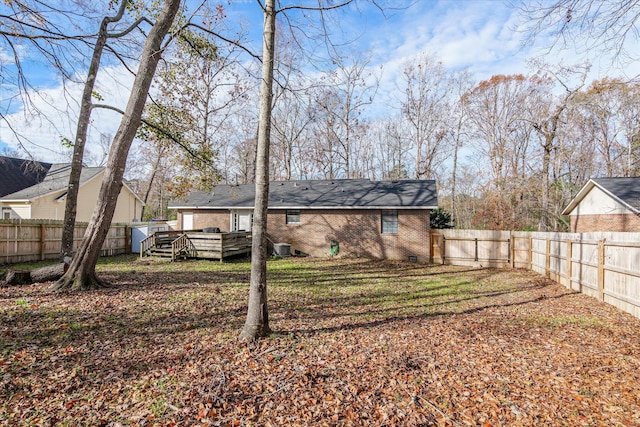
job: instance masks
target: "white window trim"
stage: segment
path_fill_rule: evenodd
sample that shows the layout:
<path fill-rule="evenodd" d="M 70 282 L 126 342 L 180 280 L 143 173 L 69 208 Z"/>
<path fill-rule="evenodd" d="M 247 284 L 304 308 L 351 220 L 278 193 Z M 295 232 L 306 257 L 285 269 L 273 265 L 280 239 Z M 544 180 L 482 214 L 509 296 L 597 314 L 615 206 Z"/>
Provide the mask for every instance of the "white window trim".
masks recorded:
<path fill-rule="evenodd" d="M 1 219 L 13 219 L 13 210 L 9 207 L 2 207 L 1 212 Z M 5 217 L 5 213 L 8 213 L 8 218 Z"/>
<path fill-rule="evenodd" d="M 395 235 L 399 234 L 399 218 L 398 211 L 396 210 L 383 210 L 382 212 L 381 210 L 380 224 L 380 228 L 381 234 L 384 234 Z M 395 231 L 391 232 L 387 231 L 384 231 L 384 223 L 385 225 L 384 217 L 385 213 L 390 214 L 396 213 L 395 214 L 395 219 L 396 217 L 395 226 Z"/>
<path fill-rule="evenodd" d="M 290 225 L 297 225 L 301 223 L 301 211 L 296 209 L 291 209 L 293 210 L 286 210 L 285 215 L 285 224 Z M 298 221 L 296 222 L 290 222 L 289 219 L 289 215 L 290 211 L 292 213 L 296 213 L 297 211 Z"/>

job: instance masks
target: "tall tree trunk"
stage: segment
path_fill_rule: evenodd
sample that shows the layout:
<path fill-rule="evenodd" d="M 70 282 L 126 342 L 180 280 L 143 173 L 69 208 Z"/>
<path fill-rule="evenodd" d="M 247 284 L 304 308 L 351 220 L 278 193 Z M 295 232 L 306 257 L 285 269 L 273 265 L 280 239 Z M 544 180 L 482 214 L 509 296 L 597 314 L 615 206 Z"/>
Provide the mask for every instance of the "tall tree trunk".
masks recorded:
<path fill-rule="evenodd" d="M 250 287 L 248 308 L 246 321 L 240 335 L 240 339 L 251 341 L 267 335 L 270 331 L 268 319 L 267 296 L 267 216 L 269 185 L 269 158 L 273 79 L 274 57 L 275 47 L 274 47 L 276 19 L 275 0 L 266 0 L 264 10 L 263 55 L 262 62 L 262 79 L 260 93 L 260 106 L 256 163 L 255 202 L 254 221 L 252 235 L 252 254 Z"/>
<path fill-rule="evenodd" d="M 121 4 L 117 14 L 113 17 L 106 17 L 102 20 L 97 37 L 82 96 L 74 144 L 74 148 L 66 197 L 64 221 L 61 243 L 60 260 L 63 261 L 66 256 L 72 254 L 74 239 L 75 223 L 77 208 L 77 200 L 83 163 L 83 158 L 92 108 L 92 97 L 103 51 L 108 35 L 108 25 L 121 19 L 125 12 L 128 0 L 124 0 Z"/>
<path fill-rule="evenodd" d="M 543 146 L 543 163 L 542 167 L 543 181 L 542 205 L 540 213 L 539 227 L 539 231 L 549 231 L 550 227 L 549 211 L 550 205 L 550 176 L 551 154 L 554 147 L 553 145 L 553 141 L 555 137 L 555 132 L 544 135 L 546 140 Z"/>
<path fill-rule="evenodd" d="M 166 0 L 163 8 L 155 23 L 151 29 L 144 46 L 139 67 L 125 112 L 111 148 L 96 207 L 79 248 L 66 274 L 53 286 L 52 290 L 72 289 L 77 290 L 99 287 L 103 284 L 96 275 L 95 268 L 104 241 L 109 230 L 122 184 L 122 180 L 130 147 L 141 121 L 142 113 L 156 68 L 162 53 L 162 43 L 172 24 L 180 5 L 180 0 Z"/>

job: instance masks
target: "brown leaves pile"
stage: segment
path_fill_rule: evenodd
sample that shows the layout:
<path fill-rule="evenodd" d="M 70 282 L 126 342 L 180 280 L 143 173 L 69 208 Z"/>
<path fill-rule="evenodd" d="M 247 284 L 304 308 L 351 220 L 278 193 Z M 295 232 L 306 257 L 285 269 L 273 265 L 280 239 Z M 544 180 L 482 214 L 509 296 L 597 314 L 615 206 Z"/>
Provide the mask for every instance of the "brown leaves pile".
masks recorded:
<path fill-rule="evenodd" d="M 101 275 L 112 282 L 113 288 L 79 294 L 47 295 L 45 284 L 0 289 L 0 425 L 71 425 L 112 426 L 128 425 L 301 426 L 480 426 L 583 425 L 640 426 L 640 320 L 593 299 L 577 294 L 528 272 L 351 260 L 278 260 L 270 264 L 270 311 L 273 336 L 248 345 L 235 341 L 246 315 L 248 263 L 140 263 L 124 257 L 120 264 L 103 265 Z"/>

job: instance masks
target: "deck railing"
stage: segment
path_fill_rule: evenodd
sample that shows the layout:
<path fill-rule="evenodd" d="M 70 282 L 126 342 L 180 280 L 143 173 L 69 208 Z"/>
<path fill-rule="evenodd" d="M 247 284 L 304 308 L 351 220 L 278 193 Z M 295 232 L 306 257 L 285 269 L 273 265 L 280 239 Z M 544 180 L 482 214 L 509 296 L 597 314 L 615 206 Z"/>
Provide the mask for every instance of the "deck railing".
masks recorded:
<path fill-rule="evenodd" d="M 196 256 L 197 252 L 194 246 L 186 234 L 183 234 L 171 242 L 171 260 L 176 261 L 180 257 L 185 257 Z"/>
<path fill-rule="evenodd" d="M 141 258 L 147 255 L 147 251 L 154 247 L 156 243 L 155 236 L 155 234 L 151 234 L 140 242 L 140 256 Z"/>

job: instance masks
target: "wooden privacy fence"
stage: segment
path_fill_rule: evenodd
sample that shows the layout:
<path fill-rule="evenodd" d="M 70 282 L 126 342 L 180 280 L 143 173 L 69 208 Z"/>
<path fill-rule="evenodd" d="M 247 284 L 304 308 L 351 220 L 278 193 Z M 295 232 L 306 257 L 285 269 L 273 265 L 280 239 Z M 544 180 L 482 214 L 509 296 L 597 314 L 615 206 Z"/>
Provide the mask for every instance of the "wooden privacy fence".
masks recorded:
<path fill-rule="evenodd" d="M 63 226 L 62 221 L 31 220 L 1 220 L 0 225 L 0 264 L 8 264 L 55 259 L 59 258 Z M 102 248 L 101 256 L 111 256 L 129 252 L 131 247 L 130 240 L 131 236 L 130 227 L 124 224 L 113 224 L 109 231 Z M 87 223 L 77 223 L 74 232 L 74 251 L 81 240 L 87 227 Z"/>
<path fill-rule="evenodd" d="M 615 306 L 640 318 L 640 233 L 557 233 L 468 230 L 432 230 L 432 243 L 431 256 L 432 262 L 480 267 L 523 268 L 535 271 L 569 288 L 589 295 Z"/>

